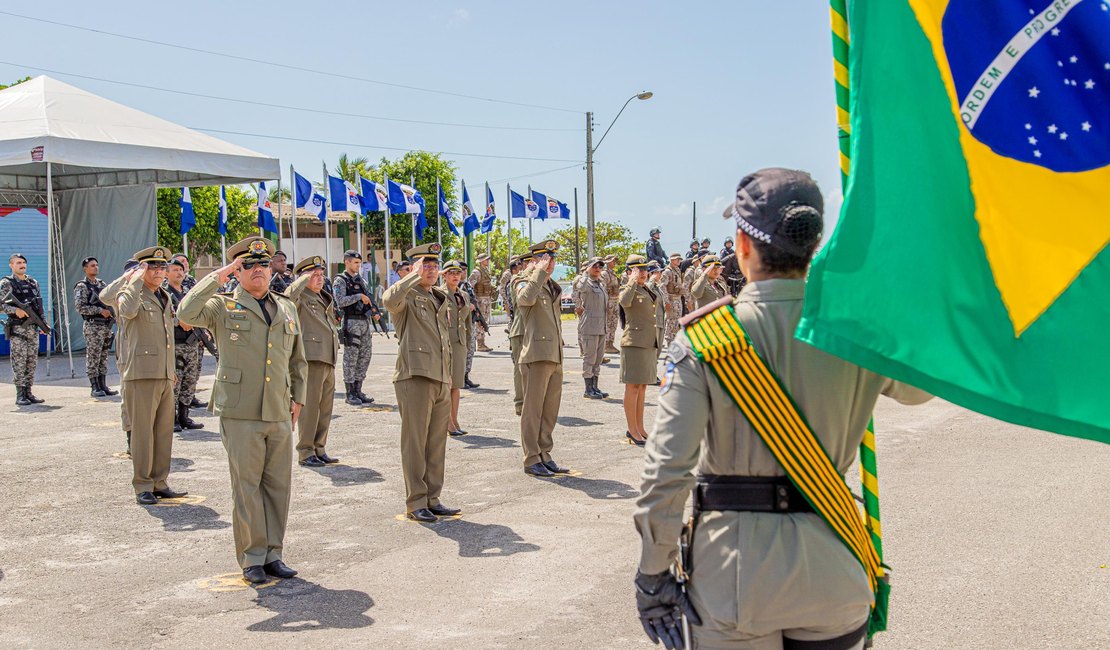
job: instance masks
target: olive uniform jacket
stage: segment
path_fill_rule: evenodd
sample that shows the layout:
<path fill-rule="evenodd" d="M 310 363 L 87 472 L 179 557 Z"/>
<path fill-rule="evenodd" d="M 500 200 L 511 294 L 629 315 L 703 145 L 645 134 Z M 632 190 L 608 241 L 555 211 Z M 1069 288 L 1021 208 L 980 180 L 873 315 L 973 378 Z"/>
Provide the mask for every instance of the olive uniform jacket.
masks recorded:
<path fill-rule="evenodd" d="M 656 325 L 658 305 L 661 304 L 659 294 L 634 282 L 630 282 L 622 288 L 619 298 L 619 303 L 625 314 L 625 327 L 622 334 L 621 347 L 633 347 L 650 348 L 658 346 L 657 325 Z"/>
<path fill-rule="evenodd" d="M 153 292 L 143 284 L 143 273 L 139 272 L 123 285 L 117 296 L 118 305 L 117 312 L 123 333 L 119 350 L 118 366 L 123 380 L 154 379 L 165 379 L 172 380 L 175 376 L 174 328 L 172 304 L 169 294 L 160 287 Z"/>
<path fill-rule="evenodd" d="M 727 287 L 719 277 L 716 281 L 711 281 L 706 273 L 702 272 L 693 282 L 690 293 L 695 303 L 695 308 L 699 309 L 716 301 L 724 297 L 729 294 Z"/>
<path fill-rule="evenodd" d="M 450 315 L 448 329 L 452 355 L 452 386 L 460 389 L 465 382 L 466 357 L 471 333 L 471 304 L 465 292 L 460 288 L 450 295 L 448 302 Z"/>
<path fill-rule="evenodd" d="M 561 309 L 560 298 L 562 291 L 561 286 L 551 280 L 546 268 L 536 267 L 517 281 L 515 292 L 517 306 L 523 329 L 523 337 L 519 363 L 529 363 L 543 361 L 563 363 L 563 344 L 561 334 Z"/>
<path fill-rule="evenodd" d="M 179 304 L 178 318 L 181 322 L 210 330 L 220 353 L 212 392 L 210 408 L 212 412 L 226 418 L 277 422 L 290 419 L 290 400 L 304 405 L 306 397 L 307 365 L 301 333 L 301 327 L 295 303 L 283 294 L 267 293 L 276 310 L 268 327 L 258 301 L 239 285 L 229 294 L 216 295 L 219 288 L 218 275 L 214 272 L 201 279 Z"/>
<path fill-rule="evenodd" d="M 337 363 L 339 351 L 338 329 L 332 315 L 332 306 L 334 299 L 331 293 L 323 289 L 317 294 L 306 287 L 312 275 L 307 273 L 297 279 L 284 292 L 296 305 L 301 327 L 301 336 L 306 360 L 326 363 L 333 366 Z"/>
<path fill-rule="evenodd" d="M 606 310 L 608 302 L 608 297 L 602 279 L 593 280 L 586 276 L 582 276 L 581 280 L 577 283 L 574 292 L 575 304 L 584 310 L 578 321 L 578 334 L 587 336 L 606 335 Z"/>
<path fill-rule="evenodd" d="M 527 278 L 530 271 L 521 271 L 510 278 L 508 290 L 507 294 L 511 302 L 510 306 L 513 311 L 514 315 L 510 323 L 508 335 L 510 339 L 523 337 L 524 322 L 520 312 L 516 294 L 516 286 Z"/>
<path fill-rule="evenodd" d="M 450 383 L 452 364 L 451 346 L 449 337 L 450 325 L 448 313 L 451 308 L 448 294 L 444 289 L 433 286 L 429 292 L 420 287 L 420 276 L 416 273 L 412 273 L 389 287 L 383 295 L 383 302 L 390 315 L 396 329 L 399 346 L 395 372 L 393 378 L 395 382 L 418 376 L 445 383 Z"/>

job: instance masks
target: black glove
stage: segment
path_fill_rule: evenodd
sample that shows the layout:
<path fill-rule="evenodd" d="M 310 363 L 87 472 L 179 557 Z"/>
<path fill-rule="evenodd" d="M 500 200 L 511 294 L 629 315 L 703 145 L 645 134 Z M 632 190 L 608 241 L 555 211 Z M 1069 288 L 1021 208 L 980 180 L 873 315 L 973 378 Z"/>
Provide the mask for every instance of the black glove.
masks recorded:
<path fill-rule="evenodd" d="M 635 579 L 637 608 L 645 632 L 652 641 L 657 644 L 661 641 L 668 650 L 682 650 L 684 646 L 681 623 L 681 615 L 685 615 L 689 623 L 701 626 L 701 621 L 688 598 L 674 576 L 669 571 L 660 574 L 648 575 L 638 572 Z"/>

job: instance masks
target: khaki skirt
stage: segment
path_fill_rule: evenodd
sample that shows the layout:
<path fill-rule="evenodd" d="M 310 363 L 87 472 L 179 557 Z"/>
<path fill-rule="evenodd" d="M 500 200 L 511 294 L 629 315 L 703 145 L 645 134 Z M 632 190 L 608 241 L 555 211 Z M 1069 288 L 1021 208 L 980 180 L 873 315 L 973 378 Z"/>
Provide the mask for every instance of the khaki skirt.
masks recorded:
<path fill-rule="evenodd" d="M 467 345 L 452 341 L 451 350 L 452 356 L 451 375 L 452 383 L 451 388 L 456 389 L 462 389 L 465 380 L 467 352 L 468 352 Z"/>
<path fill-rule="evenodd" d="M 620 350 L 621 359 L 620 374 L 620 382 L 626 384 L 642 384 L 649 385 L 654 384 L 657 376 L 658 349 L 654 346 L 649 348 L 622 346 Z"/>

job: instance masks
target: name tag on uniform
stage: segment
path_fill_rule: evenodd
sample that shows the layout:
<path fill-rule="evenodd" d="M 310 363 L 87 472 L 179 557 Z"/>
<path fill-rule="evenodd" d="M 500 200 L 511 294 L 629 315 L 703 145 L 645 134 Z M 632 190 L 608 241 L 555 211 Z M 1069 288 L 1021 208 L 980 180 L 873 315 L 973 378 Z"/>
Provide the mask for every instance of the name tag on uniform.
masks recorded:
<path fill-rule="evenodd" d="M 240 311 L 229 312 L 228 316 L 233 319 L 243 320 L 247 320 L 246 314 Z"/>

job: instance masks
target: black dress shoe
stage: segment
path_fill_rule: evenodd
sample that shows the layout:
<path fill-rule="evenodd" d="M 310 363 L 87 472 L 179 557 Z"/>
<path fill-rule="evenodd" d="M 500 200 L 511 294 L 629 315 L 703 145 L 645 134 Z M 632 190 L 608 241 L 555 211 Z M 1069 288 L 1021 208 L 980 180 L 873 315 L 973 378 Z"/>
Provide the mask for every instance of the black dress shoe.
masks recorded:
<path fill-rule="evenodd" d="M 543 463 L 536 463 L 524 468 L 525 473 L 534 476 L 539 477 L 550 478 L 556 475 L 548 469 Z"/>
<path fill-rule="evenodd" d="M 261 584 L 266 582 L 269 580 L 262 565 L 254 565 L 243 570 L 243 576 L 246 581 L 253 584 Z"/>
<path fill-rule="evenodd" d="M 634 445 L 642 447 L 646 445 L 646 440 L 641 440 L 634 437 L 632 435 L 629 431 L 626 431 L 626 438 Z"/>
<path fill-rule="evenodd" d="M 186 491 L 176 491 L 171 488 L 167 487 L 160 490 L 154 490 L 153 495 L 158 498 L 167 499 L 180 498 L 185 496 L 189 493 Z"/>
<path fill-rule="evenodd" d="M 156 497 L 153 492 L 146 491 L 141 493 L 137 494 L 136 499 L 137 503 L 141 505 L 157 505 L 158 502 Z"/>
<path fill-rule="evenodd" d="M 437 516 L 446 517 L 457 515 L 461 513 L 461 509 L 450 508 L 441 503 L 433 506 L 429 506 L 427 510 Z"/>
<path fill-rule="evenodd" d="M 406 518 L 423 523 L 433 523 L 437 521 L 436 515 L 432 511 L 427 508 L 421 508 L 407 513 Z"/>
<path fill-rule="evenodd" d="M 542 465 L 548 469 L 551 472 L 555 474 L 567 474 L 571 472 L 569 469 L 560 467 L 552 460 L 548 460 L 546 461 L 542 461 Z"/>
<path fill-rule="evenodd" d="M 306 458 L 298 462 L 301 466 L 314 467 L 322 467 L 326 465 L 325 461 L 314 455 Z"/>
<path fill-rule="evenodd" d="M 321 453 L 316 455 L 317 458 L 322 461 L 326 464 L 332 464 L 340 462 L 337 458 L 330 457 L 327 453 Z"/>
<path fill-rule="evenodd" d="M 464 432 L 460 430 L 449 430 L 447 434 L 451 437 L 457 437 L 465 434 L 464 433 Z"/>
<path fill-rule="evenodd" d="M 272 576 L 284 579 L 291 578 L 297 575 L 297 571 L 292 569 L 286 565 L 280 560 L 276 560 L 266 564 L 262 567 L 265 573 Z"/>

